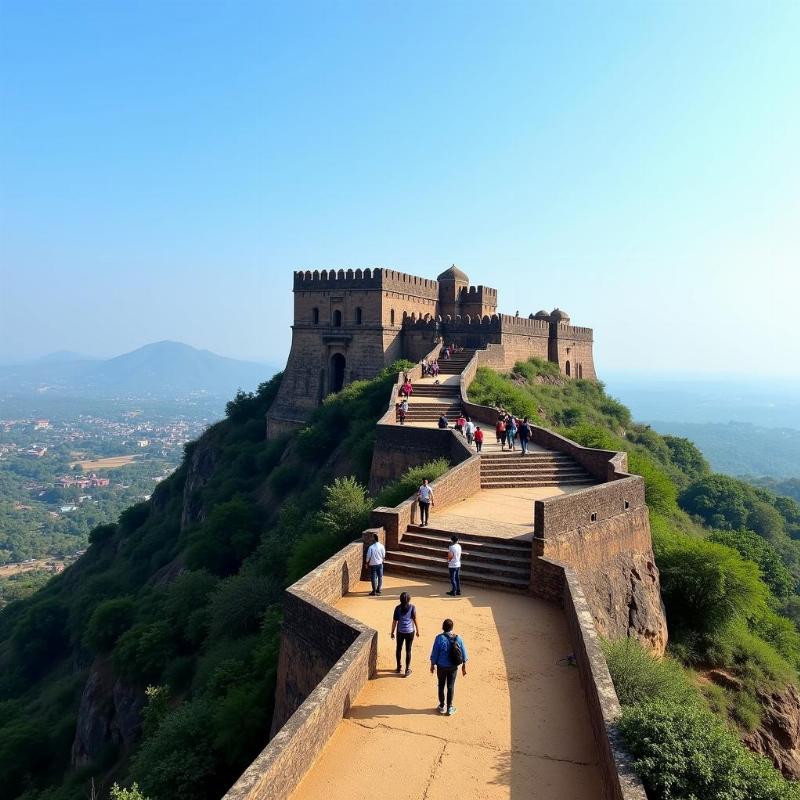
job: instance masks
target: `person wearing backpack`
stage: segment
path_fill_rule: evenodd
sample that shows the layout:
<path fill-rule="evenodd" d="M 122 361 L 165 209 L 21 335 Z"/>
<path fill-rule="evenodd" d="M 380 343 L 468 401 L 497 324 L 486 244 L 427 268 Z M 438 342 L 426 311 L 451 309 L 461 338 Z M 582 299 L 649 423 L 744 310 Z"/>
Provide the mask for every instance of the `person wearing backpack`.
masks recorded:
<path fill-rule="evenodd" d="M 518 432 L 518 436 L 521 448 L 521 454 L 523 455 L 527 454 L 528 443 L 532 433 L 530 425 L 527 417 L 525 417 L 519 427 Z"/>
<path fill-rule="evenodd" d="M 430 659 L 431 663 L 430 670 L 432 675 L 436 670 L 438 682 L 438 696 L 439 702 L 437 709 L 440 714 L 452 715 L 457 711 L 453 704 L 455 682 L 459 666 L 461 667 L 462 675 L 467 676 L 466 666 L 468 659 L 466 648 L 461 636 L 453 632 L 454 622 L 450 619 L 444 619 L 442 626 L 442 632 L 435 638 Z M 448 693 L 445 699 L 445 686 Z"/>
<path fill-rule="evenodd" d="M 391 639 L 395 640 L 395 634 L 397 630 L 397 644 L 396 649 L 397 673 L 401 673 L 401 657 L 404 642 L 406 647 L 405 660 L 405 678 L 411 674 L 411 650 L 415 634 L 420 637 L 415 606 L 411 604 L 411 598 L 408 592 L 402 592 L 400 596 L 400 603 L 394 610 L 391 634 Z"/>

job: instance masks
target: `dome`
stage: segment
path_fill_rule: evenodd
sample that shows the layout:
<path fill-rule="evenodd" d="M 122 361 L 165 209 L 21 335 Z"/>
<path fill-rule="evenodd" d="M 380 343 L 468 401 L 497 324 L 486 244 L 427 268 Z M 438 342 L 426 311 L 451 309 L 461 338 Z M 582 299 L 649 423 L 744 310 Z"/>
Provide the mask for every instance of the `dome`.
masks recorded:
<path fill-rule="evenodd" d="M 457 280 L 462 281 L 469 282 L 468 276 L 461 270 L 453 264 L 451 267 L 440 274 L 437 279 L 439 281 Z"/>
<path fill-rule="evenodd" d="M 534 316 L 535 318 L 540 319 L 545 319 L 549 320 L 551 315 L 550 314 L 550 313 L 544 310 L 539 310 Z"/>
<path fill-rule="evenodd" d="M 550 316 L 551 320 L 555 322 L 569 322 L 570 318 L 568 314 L 560 309 L 556 307 L 552 312 Z"/>

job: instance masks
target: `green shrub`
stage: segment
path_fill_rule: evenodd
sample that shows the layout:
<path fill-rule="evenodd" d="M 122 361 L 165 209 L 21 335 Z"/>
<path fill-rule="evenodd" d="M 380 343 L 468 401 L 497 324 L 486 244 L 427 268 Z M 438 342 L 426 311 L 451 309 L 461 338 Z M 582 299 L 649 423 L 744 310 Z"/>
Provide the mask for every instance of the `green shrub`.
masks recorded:
<path fill-rule="evenodd" d="M 148 623 L 138 623 L 121 635 L 113 652 L 113 664 L 118 673 L 132 680 L 144 682 L 158 679 L 167 663 L 173 656 L 176 644 L 169 624 L 163 621 Z"/>
<path fill-rule="evenodd" d="M 235 575 L 222 581 L 212 596 L 210 603 L 210 623 L 209 636 L 213 639 L 240 637 L 258 631 L 263 613 L 269 604 L 278 600 L 282 592 L 282 587 L 273 579 L 259 576 Z"/>
<path fill-rule="evenodd" d="M 129 628 L 133 621 L 136 607 L 132 597 L 121 597 L 108 600 L 96 606 L 89 620 L 85 635 L 85 643 L 96 652 L 106 652 L 112 648 L 121 634 Z"/>
<path fill-rule="evenodd" d="M 116 783 L 114 783 L 110 791 L 110 800 L 150 800 L 142 794 L 137 783 L 135 781 L 130 788 L 122 788 Z"/>
<path fill-rule="evenodd" d="M 603 643 L 603 649 L 619 700 L 624 706 L 656 699 L 675 704 L 698 702 L 698 693 L 687 677 L 683 668 L 669 656 L 658 660 L 638 642 L 630 637 L 616 641 Z"/>
<path fill-rule="evenodd" d="M 372 501 L 363 485 L 362 486 L 353 476 L 336 478 L 332 484 L 324 487 L 324 505 L 318 516 L 320 530 L 336 534 L 343 541 L 359 535 L 367 525 L 372 507 Z"/>
<path fill-rule="evenodd" d="M 699 634 L 706 637 L 718 634 L 737 618 L 747 619 L 764 613 L 767 607 L 768 589 L 761 580 L 756 565 L 744 559 L 734 550 L 712 542 L 696 539 L 677 533 L 665 534 L 659 531 L 653 538 L 661 577 L 662 596 L 668 610 L 667 618 L 671 634 L 679 638 Z"/>
<path fill-rule="evenodd" d="M 380 492 L 376 501 L 377 506 L 393 507 L 415 495 L 424 478 L 432 482 L 450 469 L 450 465 L 446 459 L 440 458 L 415 467 L 409 468 L 398 481 L 389 484 Z"/>
<path fill-rule="evenodd" d="M 213 746 L 214 726 L 211 706 L 206 701 L 197 700 L 185 703 L 167 715 L 162 721 L 154 735 L 145 739 L 133 759 L 131 774 L 146 794 L 156 798 L 169 798 L 173 800 L 195 800 L 220 796 L 221 791 L 214 791 L 215 779 L 220 780 L 217 774 L 217 761 Z"/>
<path fill-rule="evenodd" d="M 786 600 L 793 593 L 795 586 L 795 581 L 791 573 L 784 564 L 775 548 L 759 535 L 751 531 L 713 531 L 708 539 L 736 550 L 745 558 L 757 564 L 765 582 L 775 596 L 782 600 Z"/>
<path fill-rule="evenodd" d="M 686 438 L 669 435 L 664 435 L 663 439 L 669 450 L 672 463 L 686 476 L 689 481 L 695 480 L 709 473 L 710 469 L 709 463 L 695 444 Z"/>
<path fill-rule="evenodd" d="M 661 701 L 655 701 L 625 708 L 618 728 L 633 759 L 633 767 L 641 777 L 651 800 L 797 800 L 800 796 L 800 787 L 785 780 L 767 759 L 749 753 L 730 730 L 706 711 L 692 705 L 676 705 Z"/>
<path fill-rule="evenodd" d="M 678 489 L 663 469 L 658 466 L 651 456 L 637 452 L 630 452 L 628 456 L 628 468 L 631 473 L 641 475 L 645 482 L 645 496 L 648 506 L 659 514 L 671 514 L 677 511 Z"/>

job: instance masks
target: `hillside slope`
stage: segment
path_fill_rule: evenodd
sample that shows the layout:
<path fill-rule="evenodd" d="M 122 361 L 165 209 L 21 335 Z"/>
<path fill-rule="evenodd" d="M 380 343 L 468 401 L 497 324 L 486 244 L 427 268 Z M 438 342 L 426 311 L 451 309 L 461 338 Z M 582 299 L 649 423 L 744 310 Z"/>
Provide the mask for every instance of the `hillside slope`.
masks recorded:
<path fill-rule="evenodd" d="M 0 780 L 3 796 L 39 800 L 65 800 L 87 796 L 92 779 L 103 797 L 112 779 L 135 779 L 153 800 L 218 798 L 264 745 L 271 720 L 282 589 L 361 533 L 371 506 L 362 487 L 351 475 L 366 483 L 376 419 L 384 412 L 392 373 L 371 381 L 355 383 L 323 405 L 308 428 L 288 441 L 266 442 L 264 416 L 275 395 L 280 376 L 228 404 L 227 417 L 189 446 L 181 468 L 156 488 L 150 501 L 125 510 L 117 524 L 95 528 L 87 554 L 29 599 L 11 603 L 0 615 Z"/>

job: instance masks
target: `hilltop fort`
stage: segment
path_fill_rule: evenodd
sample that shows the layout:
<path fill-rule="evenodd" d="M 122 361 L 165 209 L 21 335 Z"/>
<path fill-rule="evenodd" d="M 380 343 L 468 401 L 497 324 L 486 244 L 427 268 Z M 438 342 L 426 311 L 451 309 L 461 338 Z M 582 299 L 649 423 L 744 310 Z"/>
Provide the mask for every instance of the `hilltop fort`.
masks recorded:
<path fill-rule="evenodd" d="M 496 367 L 511 368 L 516 361 L 536 357 L 556 363 L 565 376 L 596 380 L 593 358 L 593 330 L 572 325 L 568 314 L 557 308 L 550 312 L 542 310 L 522 316 L 497 313 L 498 291 L 485 285 L 471 286 L 467 275 L 454 265 L 432 280 L 384 268 L 347 270 L 298 271 L 293 274 L 294 314 L 291 349 L 278 397 L 268 416 L 268 434 L 271 439 L 303 423 L 324 398 L 354 380 L 374 377 L 388 365 L 401 358 L 417 361 L 428 354 L 437 339 L 469 349 L 493 348 Z"/>

